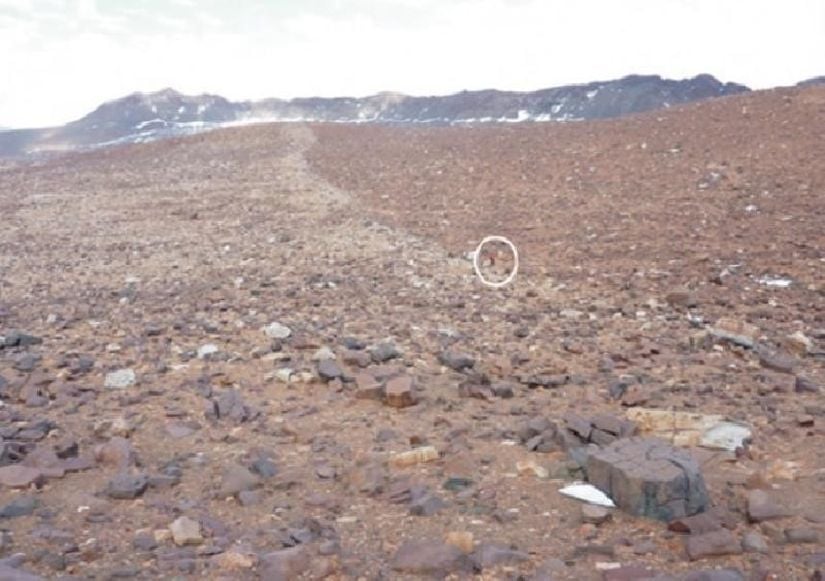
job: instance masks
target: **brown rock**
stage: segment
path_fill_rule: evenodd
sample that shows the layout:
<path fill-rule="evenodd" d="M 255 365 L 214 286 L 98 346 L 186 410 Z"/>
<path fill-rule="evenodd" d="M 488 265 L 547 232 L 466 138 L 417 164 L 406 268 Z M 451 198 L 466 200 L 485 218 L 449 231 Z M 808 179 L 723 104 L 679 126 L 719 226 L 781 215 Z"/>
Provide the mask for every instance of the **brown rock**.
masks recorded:
<path fill-rule="evenodd" d="M 386 384 L 385 393 L 386 401 L 387 405 L 397 408 L 402 408 L 411 406 L 417 403 L 416 397 L 414 391 L 413 381 L 411 377 L 405 375 L 390 379 Z"/>
<path fill-rule="evenodd" d="M 470 557 L 477 571 L 502 565 L 513 565 L 530 560 L 530 555 L 507 546 L 492 543 L 482 543 L 476 549 Z"/>
<path fill-rule="evenodd" d="M 588 504 L 583 504 L 581 507 L 581 518 L 582 522 L 592 524 L 599 525 L 604 523 L 611 519 L 611 513 L 608 508 L 600 506 Z"/>
<path fill-rule="evenodd" d="M 470 564 L 468 557 L 459 548 L 440 541 L 426 540 L 411 540 L 403 543 L 398 549 L 392 559 L 391 567 L 395 572 L 422 575 L 444 575 L 448 573 L 469 570 Z"/>
<path fill-rule="evenodd" d="M 716 515 L 706 512 L 686 517 L 682 517 L 671 521 L 668 525 L 668 530 L 676 532 L 697 535 L 718 530 L 722 528 L 722 523 Z"/>
<path fill-rule="evenodd" d="M 218 494 L 222 497 L 236 496 L 241 492 L 251 490 L 260 484 L 260 478 L 244 467 L 239 465 L 232 465 L 226 469 L 223 474 Z"/>
<path fill-rule="evenodd" d="M 291 581 L 298 578 L 305 572 L 309 570 L 312 564 L 312 557 L 309 551 L 306 547 L 300 545 L 295 547 L 285 549 L 269 553 L 261 556 L 260 564 L 259 568 L 260 572 L 260 578 L 269 581 Z"/>
<path fill-rule="evenodd" d="M 112 438 L 106 443 L 95 448 L 95 456 L 97 461 L 106 466 L 111 466 L 123 470 L 136 464 L 136 454 L 129 440 L 117 436 Z"/>
<path fill-rule="evenodd" d="M 692 535 L 687 537 L 685 545 L 688 555 L 691 560 L 695 560 L 710 557 L 742 553 L 742 546 L 738 539 L 728 529 L 721 529 L 719 530 L 697 535 Z"/>
<path fill-rule="evenodd" d="M 181 516 L 173 522 L 169 527 L 174 543 L 179 546 L 194 545 L 200 545 L 204 541 L 201 531 L 201 526 L 199 522 L 190 518 L 185 516 Z"/>
<path fill-rule="evenodd" d="M 666 295 L 665 301 L 672 306 L 678 307 L 693 308 L 698 307 L 698 300 L 694 293 L 686 289 L 675 289 Z"/>
<path fill-rule="evenodd" d="M 786 354 L 775 352 L 770 352 L 762 351 L 759 355 L 759 361 L 762 366 L 768 369 L 781 373 L 792 374 L 797 364 L 796 359 Z"/>
<path fill-rule="evenodd" d="M 769 493 L 763 490 L 753 490 L 749 492 L 747 500 L 747 509 L 748 517 L 751 522 L 761 522 L 766 520 L 782 518 L 790 516 L 790 512 L 779 504 Z"/>
<path fill-rule="evenodd" d="M 384 399 L 385 393 L 384 387 L 375 378 L 372 374 L 364 372 L 355 375 L 355 380 L 357 388 L 356 397 L 360 399 L 364 399 L 380 401 Z M 369 355 L 364 352 L 358 352 L 367 356 Z"/>

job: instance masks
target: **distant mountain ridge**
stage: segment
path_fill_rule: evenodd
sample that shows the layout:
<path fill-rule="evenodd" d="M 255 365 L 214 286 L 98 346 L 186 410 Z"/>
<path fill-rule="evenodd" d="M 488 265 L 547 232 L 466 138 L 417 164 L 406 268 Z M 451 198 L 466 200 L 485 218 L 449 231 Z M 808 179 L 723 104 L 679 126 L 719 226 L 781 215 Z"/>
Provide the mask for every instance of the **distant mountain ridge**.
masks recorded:
<path fill-rule="evenodd" d="M 750 88 L 736 83 L 722 83 L 710 75 L 704 74 L 690 79 L 672 80 L 655 75 L 631 75 L 620 79 L 559 87 L 529 92 L 512 92 L 495 90 L 465 91 L 451 95 L 422 97 L 391 93 L 362 97 L 274 99 L 234 102 L 217 95 L 186 96 L 170 88 L 152 93 L 136 93 L 103 104 L 82 118 L 57 128 L 11 130 L 0 133 L 0 155 L 7 156 L 68 151 L 126 143 L 142 142 L 199 132 L 220 127 L 257 122 L 424 123 L 434 124 L 568 121 L 607 118 L 658 109 L 698 100 L 747 92 Z"/>

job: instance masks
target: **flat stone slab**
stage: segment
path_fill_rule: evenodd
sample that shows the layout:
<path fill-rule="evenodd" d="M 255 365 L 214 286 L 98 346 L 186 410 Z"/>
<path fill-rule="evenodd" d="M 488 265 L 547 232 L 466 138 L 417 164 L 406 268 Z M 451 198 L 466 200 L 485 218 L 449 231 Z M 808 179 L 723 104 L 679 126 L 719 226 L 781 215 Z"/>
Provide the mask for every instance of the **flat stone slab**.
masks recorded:
<path fill-rule="evenodd" d="M 630 513 L 668 522 L 674 519 L 704 512 L 710 504 L 704 480 L 697 462 L 687 451 L 674 447 L 662 440 L 654 438 L 634 437 L 619 440 L 604 448 L 593 452 L 589 455 L 586 467 L 589 482 L 610 496 L 618 507 Z"/>

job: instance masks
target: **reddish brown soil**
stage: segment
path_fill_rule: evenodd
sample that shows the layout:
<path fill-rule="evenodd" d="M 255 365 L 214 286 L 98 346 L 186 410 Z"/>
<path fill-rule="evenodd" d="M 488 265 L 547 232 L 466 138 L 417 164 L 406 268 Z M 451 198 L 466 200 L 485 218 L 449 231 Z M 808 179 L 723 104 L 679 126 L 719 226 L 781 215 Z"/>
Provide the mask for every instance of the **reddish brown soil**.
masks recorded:
<path fill-rule="evenodd" d="M 0 507 L 23 496 L 35 496 L 39 507 L 30 515 L 0 520 L 0 529 L 8 531 L 0 556 L 24 553 L 23 568 L 47 577 L 266 579 L 267 555 L 302 537 L 306 548 L 296 568 L 307 578 L 403 579 L 392 567 L 395 550 L 407 539 L 441 540 L 450 531 L 472 532 L 475 541 L 513 545 L 528 559 L 487 567 L 478 579 L 527 579 L 549 559 L 555 579 L 602 579 L 604 566 L 639 564 L 676 576 L 722 566 L 781 579 L 809 579 L 825 549 L 825 358 L 825 89 L 752 94 L 619 120 L 589 123 L 435 128 L 275 125 L 252 127 L 0 168 L 0 336 L 18 328 L 44 339 L 41 345 L 0 350 L 0 375 L 7 379 L 0 415 L 5 439 L 15 439 L 14 430 L 47 418 L 56 425 L 38 448 L 74 439 L 83 457 L 118 434 L 126 434 L 140 461 L 126 469 L 156 477 L 172 461 L 181 471 L 179 484 L 150 488 L 136 500 L 114 500 L 103 492 L 119 468 L 103 463 L 23 491 L 0 486 Z M 564 412 L 624 414 L 631 402 L 611 399 L 607 388 L 621 376 L 639 377 L 645 407 L 725 414 L 754 426 L 753 445 L 742 455 L 696 449 L 715 505 L 738 540 L 751 531 L 766 537 L 769 551 L 688 561 L 682 536 L 663 524 L 619 512 L 602 525 L 582 524 L 580 504 L 556 493 L 569 477 L 564 452 L 532 453 L 513 440 L 533 415 L 558 420 Z M 400 409 L 355 397 L 352 383 L 321 382 L 312 356 L 319 347 L 330 347 L 347 375 L 361 370 L 345 360 L 345 336 L 373 345 L 391 340 L 402 354 L 390 363 L 419 384 L 419 404 Z M 520 249 L 522 268 L 514 283 L 500 290 L 482 287 L 465 255 L 490 234 L 507 235 Z M 702 329 L 723 317 L 753 324 L 764 350 L 793 353 L 791 373 L 768 369 L 754 350 L 708 341 Z M 270 455 L 279 473 L 256 488 L 257 502 L 245 505 L 220 493 L 222 474 L 263 454 Z M 466 397 L 458 385 L 481 378 L 445 368 L 437 359 L 447 345 L 474 357 L 478 374 L 514 387 L 513 399 Z M 766 488 L 789 504 L 794 515 L 759 525 L 747 522 L 744 498 L 753 488 Z M 386 490 L 404 489 L 405 478 L 426 487 L 449 504 L 434 516 L 410 516 L 408 504 L 390 502 Z M 198 546 L 177 548 L 167 529 L 181 514 L 200 521 L 204 540 Z M 409 468 L 387 467 L 389 456 L 423 443 L 436 447 L 439 459 Z M 234 388 L 247 407 L 246 417 L 209 418 L 203 410 Z M 121 391 L 103 387 L 108 371 L 133 368 L 138 383 Z M 293 336 L 275 345 L 260 329 L 276 320 L 292 328 Z M 538 374 L 567 377 L 551 389 L 528 389 L 526 377 Z M 814 543 L 786 542 L 784 530 L 809 528 L 820 536 Z M 550 480 L 517 472 L 516 464 L 529 459 L 550 471 Z M 95 359 L 87 374 L 68 373 L 77 353 Z M 686 288 L 699 305 L 689 311 L 667 295 Z M 811 338 L 810 352 L 791 352 L 794 331 Z M 445 490 L 446 479 L 458 475 L 472 481 L 466 491 Z M 791 278 L 789 288 L 768 287 L 757 280 L 766 275 Z M 219 350 L 210 360 L 192 356 L 207 343 Z M 42 356 L 31 371 L 19 368 L 26 353 Z M 132 545 L 140 534 L 157 538 L 157 548 Z M 368 495 L 363 481 L 382 483 L 386 491 Z M 286 367 L 295 371 L 287 385 L 273 373 Z M 820 391 L 796 391 L 799 377 Z"/>

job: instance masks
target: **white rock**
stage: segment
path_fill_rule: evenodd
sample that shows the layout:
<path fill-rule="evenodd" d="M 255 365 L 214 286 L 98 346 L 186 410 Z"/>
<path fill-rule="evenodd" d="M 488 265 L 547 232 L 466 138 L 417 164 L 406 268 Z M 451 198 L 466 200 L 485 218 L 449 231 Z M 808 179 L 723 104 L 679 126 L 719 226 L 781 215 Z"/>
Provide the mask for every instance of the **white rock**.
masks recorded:
<path fill-rule="evenodd" d="M 106 388 L 113 389 L 125 389 L 136 383 L 136 374 L 132 369 L 128 368 L 126 369 L 121 369 L 110 373 L 106 375 L 104 384 Z"/>
<path fill-rule="evenodd" d="M 203 542 L 201 531 L 200 523 L 183 515 L 177 519 L 170 525 L 169 529 L 175 543 L 180 546 L 191 545 L 197 545 Z"/>
<path fill-rule="evenodd" d="M 219 349 L 215 344 L 205 344 L 198 348 L 197 355 L 198 359 L 204 359 L 213 354 L 218 353 Z"/>
<path fill-rule="evenodd" d="M 292 331 L 290 328 L 277 322 L 273 322 L 264 328 L 264 332 L 269 338 L 274 339 L 286 339 L 291 335 Z"/>
<path fill-rule="evenodd" d="M 336 360 L 336 355 L 328 346 L 324 346 L 320 348 L 313 354 L 312 359 L 313 361 L 330 360 Z"/>
<path fill-rule="evenodd" d="M 287 368 L 281 368 L 277 370 L 273 374 L 275 378 L 283 383 L 289 383 L 294 370 Z"/>

